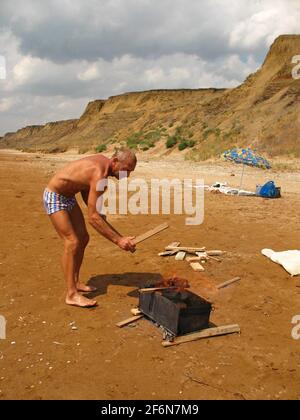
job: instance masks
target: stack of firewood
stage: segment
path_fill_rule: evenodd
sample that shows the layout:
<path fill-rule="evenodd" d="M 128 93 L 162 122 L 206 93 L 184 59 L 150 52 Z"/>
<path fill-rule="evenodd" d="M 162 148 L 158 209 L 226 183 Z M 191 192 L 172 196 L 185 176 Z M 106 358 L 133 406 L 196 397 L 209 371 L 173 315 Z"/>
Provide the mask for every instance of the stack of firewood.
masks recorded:
<path fill-rule="evenodd" d="M 186 260 L 194 271 L 199 272 L 205 271 L 204 264 L 209 260 L 213 260 L 219 262 L 223 261 L 219 258 L 225 254 L 225 251 L 215 250 L 208 250 L 204 247 L 201 248 L 197 247 L 188 247 L 180 246 L 180 242 L 174 242 L 167 246 L 164 251 L 158 254 L 161 257 L 168 257 L 175 256 L 175 261 L 182 261 Z"/>

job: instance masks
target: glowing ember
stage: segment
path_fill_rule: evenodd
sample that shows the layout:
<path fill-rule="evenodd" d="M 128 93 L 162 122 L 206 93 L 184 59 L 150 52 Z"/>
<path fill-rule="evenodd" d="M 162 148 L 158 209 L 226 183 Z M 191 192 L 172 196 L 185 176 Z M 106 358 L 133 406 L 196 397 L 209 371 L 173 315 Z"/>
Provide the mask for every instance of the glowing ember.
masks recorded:
<path fill-rule="evenodd" d="M 188 280 L 180 278 L 175 275 L 173 275 L 173 277 L 165 279 L 164 279 L 156 284 L 155 283 L 155 287 L 163 287 L 170 288 L 170 287 L 174 288 L 174 287 L 178 288 L 178 291 L 183 291 L 188 288 L 190 287 Z"/>

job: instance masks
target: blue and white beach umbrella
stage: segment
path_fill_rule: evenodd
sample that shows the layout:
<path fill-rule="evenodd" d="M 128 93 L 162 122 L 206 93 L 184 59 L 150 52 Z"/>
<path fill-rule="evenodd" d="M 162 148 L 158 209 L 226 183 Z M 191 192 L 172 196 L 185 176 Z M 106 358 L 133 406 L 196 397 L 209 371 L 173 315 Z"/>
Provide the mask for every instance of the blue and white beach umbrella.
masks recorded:
<path fill-rule="evenodd" d="M 264 169 L 271 169 L 271 165 L 269 161 L 263 157 L 259 155 L 249 148 L 234 148 L 236 149 L 229 150 L 223 153 L 222 157 L 227 161 L 233 162 L 237 164 L 243 164 L 243 169 L 241 181 L 240 190 L 242 188 L 244 173 L 245 165 L 259 168 Z"/>

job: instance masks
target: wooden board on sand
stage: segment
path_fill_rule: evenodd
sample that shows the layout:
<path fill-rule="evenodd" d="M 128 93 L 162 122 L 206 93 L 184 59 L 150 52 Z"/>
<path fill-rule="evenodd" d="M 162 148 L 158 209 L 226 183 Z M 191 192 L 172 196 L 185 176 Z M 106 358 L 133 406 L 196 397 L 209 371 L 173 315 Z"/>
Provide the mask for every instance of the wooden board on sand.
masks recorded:
<path fill-rule="evenodd" d="M 190 342 L 208 338 L 236 333 L 240 333 L 241 331 L 239 325 L 234 325 L 224 326 L 213 328 L 206 329 L 192 334 L 175 338 L 173 342 L 165 341 L 161 342 L 164 347 L 169 347 L 178 345 Z"/>
<path fill-rule="evenodd" d="M 134 316 L 130 318 L 116 324 L 117 327 L 122 328 L 123 328 L 123 327 L 135 322 L 144 317 L 144 315 L 142 314 L 140 315 Z"/>
<path fill-rule="evenodd" d="M 197 252 L 203 252 L 207 249 L 204 247 L 200 248 L 196 247 L 197 248 L 191 247 L 176 247 L 168 246 L 164 249 L 167 251 L 173 251 L 182 252 L 191 253 L 193 254 Z"/>
<path fill-rule="evenodd" d="M 165 287 L 148 288 L 140 289 L 138 290 L 140 294 L 141 293 L 152 293 L 167 290 L 177 290 L 178 288 L 178 286 L 173 286 L 167 287 L 167 286 Z"/>
<path fill-rule="evenodd" d="M 237 278 L 234 278 L 230 280 L 218 285 L 217 288 L 218 289 L 222 289 L 228 287 L 228 286 L 240 281 L 242 279 L 239 277 L 235 277 Z"/>
<path fill-rule="evenodd" d="M 196 272 L 201 272 L 205 271 L 204 267 L 199 263 L 197 262 L 193 262 L 191 263 L 190 264 L 191 268 Z"/>

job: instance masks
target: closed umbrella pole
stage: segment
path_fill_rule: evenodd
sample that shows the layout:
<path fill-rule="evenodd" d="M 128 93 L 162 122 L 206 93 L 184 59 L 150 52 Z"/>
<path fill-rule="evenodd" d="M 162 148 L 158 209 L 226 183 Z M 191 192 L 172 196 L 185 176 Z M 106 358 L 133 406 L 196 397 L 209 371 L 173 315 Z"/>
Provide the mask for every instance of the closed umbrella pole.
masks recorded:
<path fill-rule="evenodd" d="M 242 188 L 243 182 L 243 181 L 245 170 L 245 164 L 243 164 L 242 167 L 242 172 L 240 186 L 239 191 L 239 193 Z"/>

